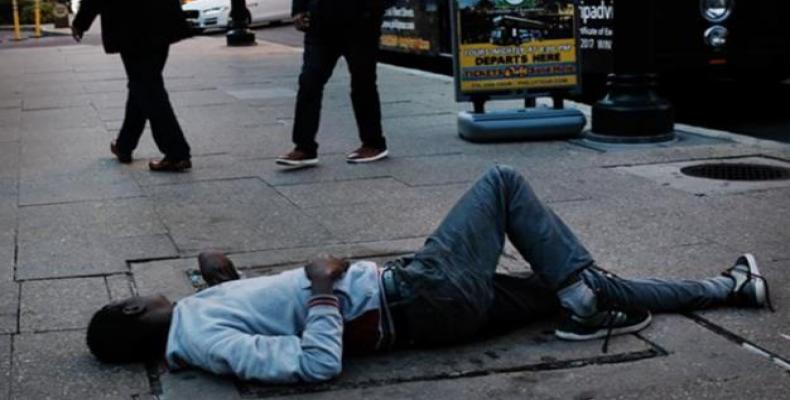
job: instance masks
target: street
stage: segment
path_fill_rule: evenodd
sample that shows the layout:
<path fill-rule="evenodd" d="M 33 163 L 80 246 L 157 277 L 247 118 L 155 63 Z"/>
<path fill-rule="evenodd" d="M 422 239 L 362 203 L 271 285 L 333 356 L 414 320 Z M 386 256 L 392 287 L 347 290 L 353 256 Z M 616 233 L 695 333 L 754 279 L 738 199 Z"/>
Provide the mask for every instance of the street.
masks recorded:
<path fill-rule="evenodd" d="M 120 164 L 108 149 L 123 123 L 127 94 L 126 74 L 118 55 L 104 55 L 95 27 L 81 43 L 0 48 L 0 399 L 357 399 L 781 399 L 790 391 L 790 201 L 790 179 L 762 180 L 706 179 L 683 174 L 684 167 L 728 162 L 790 171 L 790 144 L 760 138 L 788 141 L 790 120 L 781 101 L 763 105 L 756 93 L 733 101 L 724 87 L 702 108 L 698 99 L 681 102 L 677 127 L 683 139 L 670 144 L 594 147 L 580 139 L 477 144 L 458 138 L 457 113 L 470 107 L 455 101 L 450 77 L 381 64 L 376 71 L 390 158 L 370 164 L 347 164 L 344 155 L 360 145 L 349 95 L 350 77 L 342 60 L 325 89 L 319 136 L 321 163 L 317 167 L 290 171 L 275 165 L 276 157 L 291 149 L 294 105 L 302 56 L 300 34 L 286 25 L 256 29 L 258 46 L 227 48 L 223 34 L 204 35 L 172 45 L 164 78 L 176 114 L 191 145 L 193 169 L 184 173 L 151 173 L 147 161 L 162 157 L 147 128 L 130 164 Z M 86 348 L 86 329 L 93 313 L 108 302 L 134 295 L 163 294 L 176 302 L 201 290 L 196 255 L 207 248 L 226 252 L 247 278 L 277 274 L 324 253 L 381 263 L 417 251 L 472 182 L 496 164 L 510 165 L 527 178 L 535 192 L 570 226 L 601 267 L 626 278 L 697 279 L 718 276 L 744 252 L 754 253 L 769 284 L 775 310 L 726 307 L 655 315 L 651 325 L 639 333 L 612 337 L 604 353 L 601 340 L 566 342 L 553 336 L 559 315 L 480 341 L 435 349 L 414 348 L 344 359 L 341 377 L 321 384 L 272 385 L 190 370 L 170 370 L 161 363 L 115 365 L 99 363 Z M 499 260 L 498 272 L 518 275 L 531 267 L 510 243 Z M 589 105 L 567 102 L 584 113 L 589 122 Z M 523 100 L 500 101 L 501 107 L 519 107 Z M 787 86 L 779 86 L 776 93 L 787 98 Z"/>

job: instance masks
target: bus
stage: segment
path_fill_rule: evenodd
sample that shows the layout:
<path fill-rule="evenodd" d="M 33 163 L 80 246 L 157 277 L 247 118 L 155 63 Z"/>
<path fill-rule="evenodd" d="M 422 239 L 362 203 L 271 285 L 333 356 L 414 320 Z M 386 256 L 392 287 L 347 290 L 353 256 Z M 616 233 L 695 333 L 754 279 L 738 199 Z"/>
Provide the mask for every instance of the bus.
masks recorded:
<path fill-rule="evenodd" d="M 758 83 L 777 82 L 790 77 L 790 0 L 664 0 L 654 2 L 647 17 L 654 27 L 652 49 L 654 71 L 665 77 L 719 76 Z M 450 5 L 447 0 L 397 0 L 384 16 L 380 47 L 385 52 L 430 59 L 446 59 L 452 56 Z M 584 92 L 596 96 L 603 93 L 606 76 L 611 73 L 616 49 L 614 45 L 614 17 L 616 10 L 615 0 L 578 0 L 578 32 Z M 552 0 L 494 0 L 513 2 L 530 2 L 531 7 L 549 7 Z M 496 40 L 505 41 L 516 41 L 521 39 L 503 29 Z M 502 21 L 512 24 L 524 21 Z"/>

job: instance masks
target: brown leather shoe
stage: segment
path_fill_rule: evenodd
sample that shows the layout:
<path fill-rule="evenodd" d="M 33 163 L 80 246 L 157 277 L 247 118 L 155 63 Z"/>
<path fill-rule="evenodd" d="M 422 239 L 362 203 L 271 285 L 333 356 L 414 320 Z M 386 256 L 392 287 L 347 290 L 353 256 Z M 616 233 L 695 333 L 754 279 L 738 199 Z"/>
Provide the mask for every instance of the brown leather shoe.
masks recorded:
<path fill-rule="evenodd" d="M 296 149 L 282 156 L 281 156 L 276 159 L 276 164 L 292 167 L 299 167 L 314 166 L 318 164 L 319 160 L 316 152 L 306 152 L 302 150 Z"/>
<path fill-rule="evenodd" d="M 348 163 L 365 163 L 377 161 L 385 158 L 388 156 L 388 152 L 387 148 L 381 149 L 363 146 L 348 154 L 346 158 Z"/>
<path fill-rule="evenodd" d="M 167 158 L 155 161 L 149 161 L 149 167 L 151 171 L 162 172 L 183 172 L 188 169 L 192 168 L 191 160 L 187 159 L 183 160 L 168 160 Z"/>
<path fill-rule="evenodd" d="M 125 154 L 127 153 L 121 153 L 118 148 L 116 140 L 112 140 L 110 146 L 110 150 L 116 157 L 119 162 L 124 164 L 128 164 L 132 162 L 132 157 L 131 153 Z"/>
<path fill-rule="evenodd" d="M 199 253 L 198 260 L 199 268 L 204 281 L 210 286 L 214 286 L 229 281 L 240 279 L 240 275 L 234 266 L 231 260 L 226 257 L 222 252 L 213 251 Z"/>

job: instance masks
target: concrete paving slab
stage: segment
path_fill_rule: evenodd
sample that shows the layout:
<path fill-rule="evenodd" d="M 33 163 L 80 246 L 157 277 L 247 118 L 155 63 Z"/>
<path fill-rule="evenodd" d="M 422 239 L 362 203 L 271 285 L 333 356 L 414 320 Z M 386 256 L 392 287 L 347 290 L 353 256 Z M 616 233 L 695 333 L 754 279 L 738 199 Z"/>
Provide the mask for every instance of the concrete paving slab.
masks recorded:
<path fill-rule="evenodd" d="M 13 97 L 10 95 L 4 95 L 0 99 L 0 110 L 13 109 L 20 109 L 22 106 L 22 99 L 18 97 Z"/>
<path fill-rule="evenodd" d="M 147 189 L 152 197 L 157 210 L 178 248 L 183 251 L 191 251 L 213 248 L 229 251 L 260 250 L 309 245 L 333 242 L 328 230 L 316 224 L 283 197 L 259 179 L 236 179 L 223 181 L 200 182 L 187 185 L 177 185 L 161 186 Z"/>
<path fill-rule="evenodd" d="M 392 178 L 373 178 L 339 182 L 281 186 L 276 189 L 299 207 L 303 208 L 350 205 L 362 203 L 377 203 L 386 201 L 392 198 L 404 199 L 410 197 L 416 197 L 419 192 Z"/>
<path fill-rule="evenodd" d="M 23 283 L 21 289 L 21 301 L 19 323 L 21 332 L 37 332 L 68 329 L 79 329 L 86 328 L 91 317 L 96 311 L 110 301 L 106 283 L 103 277 L 68 279 L 33 281 Z"/>
<path fill-rule="evenodd" d="M 326 182 L 336 182 L 359 179 L 370 179 L 391 177 L 391 173 L 381 164 L 388 163 L 393 160 L 387 160 L 380 163 L 374 163 L 364 166 L 347 164 L 344 154 L 335 154 L 331 155 L 322 153 L 319 157 L 320 163 L 317 167 L 301 169 L 293 169 L 277 167 L 273 159 L 257 160 L 249 160 L 247 168 L 267 183 L 276 187 L 287 185 L 293 185 L 310 184 Z M 288 147 L 284 151 L 289 151 Z"/>
<path fill-rule="evenodd" d="M 21 118 L 17 121 L 15 121 L 11 114 L 21 115 L 21 113 L 16 110 L 4 110 L 0 109 L 0 147 L 9 147 L 14 146 L 12 149 L 17 149 L 19 148 L 13 145 L 20 140 L 22 130 L 21 125 Z M 11 151 L 10 149 L 5 151 Z"/>
<path fill-rule="evenodd" d="M 773 313 L 767 310 L 739 309 L 723 309 L 711 310 L 698 313 L 701 317 L 720 328 L 734 335 L 736 340 L 748 341 L 749 345 L 754 345 L 759 347 L 782 360 L 790 372 L 790 308 L 790 293 L 782 287 L 781 282 L 786 282 L 790 275 L 790 260 L 760 263 L 761 274 L 768 279 L 770 292 L 776 312 Z"/>
<path fill-rule="evenodd" d="M 216 399 L 239 400 L 244 398 L 237 390 L 235 382 L 225 379 L 220 379 L 208 373 L 197 370 L 187 370 L 176 373 L 166 373 L 159 378 L 162 386 L 162 392 L 157 399 L 166 400 L 191 400 L 196 398 L 211 399 Z"/>
<path fill-rule="evenodd" d="M 163 260 L 139 263 L 133 263 L 131 266 L 132 275 L 134 280 L 137 295 L 147 295 L 162 294 L 172 301 L 176 301 L 182 298 L 193 294 L 195 290 L 187 274 L 188 270 L 197 268 L 197 261 L 194 257 L 187 259 L 183 259 Z"/>
<path fill-rule="evenodd" d="M 14 265 L 15 251 L 13 241 L 13 239 L 2 239 L 0 245 L 0 282 L 14 281 Z"/>
<path fill-rule="evenodd" d="M 85 344 L 85 333 L 81 331 L 17 335 L 14 339 L 12 390 L 11 397 L 15 399 L 67 399 L 82 400 L 103 399 L 112 400 L 133 398 L 138 395 L 144 395 L 150 391 L 144 367 L 136 364 L 119 366 L 99 363 L 89 354 Z"/>
<path fill-rule="evenodd" d="M 74 128 L 81 128 L 88 129 L 100 126 L 100 122 L 97 117 L 95 110 L 91 107 L 74 107 L 76 108 L 58 109 L 52 109 L 24 112 L 22 118 L 22 127 L 27 131 L 51 130 L 55 125 L 61 129 Z"/>
<path fill-rule="evenodd" d="M 83 92 L 87 94 L 98 93 L 127 93 L 126 81 L 118 79 L 120 80 L 104 81 L 87 81 L 81 82 L 83 88 Z M 172 83 L 168 81 L 166 84 L 169 87 Z"/>
<path fill-rule="evenodd" d="M 790 169 L 790 163 L 763 157 L 744 157 L 740 158 L 687 161 L 683 162 L 641 165 L 617 168 L 622 171 L 649 179 L 661 185 L 671 187 L 689 192 L 696 195 L 711 195 L 728 194 L 785 187 L 790 187 L 790 180 L 764 180 L 746 181 L 720 180 L 694 177 L 686 175 L 681 171 L 685 168 L 698 166 L 706 164 L 718 164 L 725 163 L 731 165 L 747 164 Z"/>
<path fill-rule="evenodd" d="M 49 82 L 27 82 L 20 91 L 22 95 L 23 101 L 28 98 L 35 98 L 44 97 L 49 95 L 62 96 L 66 96 L 70 95 L 77 96 L 84 94 L 80 82 L 74 81 L 68 82 L 59 82 L 55 83 Z M 47 74 L 41 74 L 40 77 Z"/>
<path fill-rule="evenodd" d="M 378 241 L 331 245 L 315 247 L 308 247 L 233 254 L 228 255 L 237 267 L 250 274 L 256 273 L 251 269 L 270 269 L 274 267 L 296 267 L 313 258 L 326 254 L 353 259 L 369 259 L 369 257 L 382 257 L 413 253 L 423 245 L 424 237 L 387 241 Z"/>
<path fill-rule="evenodd" d="M 116 91 L 114 92 L 105 92 L 88 94 L 84 95 L 88 98 L 91 105 L 100 112 L 109 109 L 116 108 L 125 110 L 127 99 L 127 95 L 125 91 Z"/>
<path fill-rule="evenodd" d="M 770 190 L 753 192 L 744 194 L 744 201 L 758 201 L 767 204 L 772 204 L 775 208 L 784 212 L 790 211 L 790 203 L 785 200 L 790 198 L 790 188 L 778 188 Z"/>
<path fill-rule="evenodd" d="M 672 246 L 659 246 L 649 243 L 636 244 L 617 248 L 600 248 L 593 254 L 598 265 L 617 274 L 627 278 L 635 278 L 650 277 L 672 279 L 697 279 L 716 276 L 725 269 L 731 266 L 740 253 L 719 244 L 710 242 L 702 242 L 693 244 Z"/>
<path fill-rule="evenodd" d="M 83 94 L 74 94 L 70 95 L 63 93 L 48 93 L 34 96 L 28 95 L 24 97 L 22 107 L 23 112 L 54 109 L 67 109 L 71 108 L 88 107 L 92 105 L 89 97 Z"/>
<path fill-rule="evenodd" d="M 0 207 L 13 207 L 17 205 L 18 187 L 18 177 L 6 176 L 0 175 Z"/>
<path fill-rule="evenodd" d="M 688 232 L 685 226 L 688 220 L 685 212 L 676 208 L 662 207 L 632 209 L 619 209 L 605 202 L 591 200 L 587 201 L 554 203 L 552 207 L 557 213 L 572 229 L 589 250 L 594 254 L 605 249 L 616 252 L 634 245 L 643 244 L 661 247 L 667 247 L 700 243 L 705 240 Z"/>
<path fill-rule="evenodd" d="M 19 258 L 16 274 L 16 280 L 43 279 L 48 278 L 119 273 L 128 272 L 128 261 L 164 258 L 177 256 L 178 252 L 169 236 L 161 234 L 122 237 L 92 237 L 77 235 L 58 238 L 41 239 L 35 242 L 25 240 L 19 244 Z"/>
<path fill-rule="evenodd" d="M 86 162 L 71 168 L 62 170 L 58 173 L 42 175 L 31 175 L 25 174 L 20 177 L 20 186 L 19 205 L 30 205 L 47 204 L 135 197 L 140 197 L 142 192 L 131 174 L 116 161 L 112 159 L 106 159 L 95 162 Z"/>
<path fill-rule="evenodd" d="M 777 207 L 772 203 L 760 201 L 756 198 L 737 196 L 719 196 L 702 199 L 704 207 L 696 208 L 693 214 L 688 217 L 691 223 L 687 224 L 686 230 L 701 238 L 722 244 L 737 252 L 752 252 L 764 259 L 778 260 L 790 258 L 790 250 L 781 243 L 790 240 L 790 232 L 785 228 L 790 220 L 790 214 L 785 208 Z"/>
<path fill-rule="evenodd" d="M 11 379 L 11 369 L 12 347 L 12 335 L 0 335 L 0 395 L 10 399 Z"/>
<path fill-rule="evenodd" d="M 472 376 L 506 371 L 549 368 L 553 365 L 571 365 L 575 362 L 590 362 L 632 357 L 637 358 L 646 358 L 658 356 L 656 350 L 648 344 L 632 336 L 619 337 L 610 352 L 604 355 L 600 352 L 600 342 L 570 343 L 555 339 L 552 333 L 553 324 L 540 324 L 504 336 L 475 343 L 446 349 L 399 351 L 387 354 L 356 359 L 350 358 L 345 361 L 343 375 L 333 382 L 315 387 L 287 388 L 257 384 L 240 384 L 240 390 L 246 397 L 257 398 L 273 397 L 279 394 L 290 394 L 321 390 L 335 390 L 358 386 L 374 387 L 398 382 L 421 381 L 431 381 L 456 376 Z"/>
<path fill-rule="evenodd" d="M 292 102 L 296 96 L 296 91 L 289 87 L 274 87 L 270 88 L 266 87 L 258 88 L 247 88 L 224 89 L 226 93 L 240 100 L 262 100 L 281 99 L 285 98 Z"/>
<path fill-rule="evenodd" d="M 193 155 L 192 160 L 193 166 L 188 173 L 178 174 L 171 174 L 151 173 L 151 172 L 146 162 L 135 162 L 126 170 L 133 175 L 138 184 L 144 186 L 183 184 L 195 182 L 214 180 L 221 180 L 250 177 L 255 177 L 255 175 L 241 164 L 244 162 L 233 156 L 226 154 L 210 154 L 208 155 Z"/>
<path fill-rule="evenodd" d="M 365 242 L 377 240 L 390 240 L 419 237 L 423 237 L 432 232 L 444 216 L 447 210 L 460 195 L 461 189 L 454 186 L 453 193 L 447 193 L 443 195 L 436 193 L 405 201 L 386 201 L 353 205 L 327 206 L 304 210 L 336 237 L 345 242 Z"/>
<path fill-rule="evenodd" d="M 4 179 L 3 190 L 8 194 L 11 190 L 16 191 L 15 187 L 18 179 L 19 155 L 20 148 L 18 142 L 5 142 L 0 145 L 0 177 Z"/>
<path fill-rule="evenodd" d="M 662 186 L 650 181 L 621 172 L 616 169 L 573 165 L 574 161 L 566 163 L 561 161 L 551 159 L 536 161 L 532 156 L 524 159 L 513 158 L 502 161 L 515 166 L 535 188 L 550 187 L 557 185 L 571 189 L 583 198 L 594 199 L 603 203 L 610 204 L 613 209 L 629 209 L 644 208 L 647 203 L 652 207 L 696 207 L 701 201 L 691 194 Z"/>
<path fill-rule="evenodd" d="M 17 279 L 26 279 L 119 272 L 127 271 L 125 260 L 146 259 L 171 256 L 177 253 L 175 247 L 166 235 L 167 231 L 148 200 L 138 198 L 134 199 L 117 199 L 111 202 L 89 202 L 23 207 L 19 219 Z"/>
<path fill-rule="evenodd" d="M 18 332 L 19 296 L 19 284 L 15 282 L 5 281 L 0 282 L 0 334 L 12 334 Z"/>
<path fill-rule="evenodd" d="M 326 392 L 273 395 L 257 398 L 290 399 L 320 399 L 331 398 L 366 399 L 416 398 L 447 399 L 599 399 L 654 399 L 781 398 L 786 390 L 786 374 L 755 356 L 731 351 L 726 340 L 719 338 L 682 317 L 668 317 L 658 316 L 645 337 L 652 341 L 658 338 L 668 339 L 661 345 L 669 351 L 668 355 L 637 360 L 608 363 L 579 363 L 566 368 L 530 369 L 483 374 L 466 377 L 448 377 L 407 382 L 393 380 L 382 386 L 366 385 Z M 709 363 L 711 357 L 720 361 Z M 656 376 L 662 376 L 658 382 Z"/>
<path fill-rule="evenodd" d="M 229 104 L 235 103 L 235 98 L 219 90 L 196 90 L 192 91 L 180 91 L 174 92 L 169 96 L 174 107 L 184 107 L 203 106 Z"/>
<path fill-rule="evenodd" d="M 151 200 L 140 198 L 120 199 L 112 201 L 102 201 L 47 205 L 24 207 L 20 209 L 20 240 L 26 240 L 68 237 L 78 232 L 85 236 L 98 237 L 106 236 L 115 237 L 132 237 L 168 233 L 154 210 L 154 205 Z"/>
<path fill-rule="evenodd" d="M 179 122 L 186 134 L 188 139 L 200 137 L 213 137 L 220 140 L 224 132 L 231 130 L 240 125 L 245 126 L 266 124 L 277 122 L 260 113 L 254 109 L 238 103 L 231 103 L 229 104 L 220 104 L 180 108 L 177 112 Z M 210 115 L 210 119 L 205 117 Z"/>
<path fill-rule="evenodd" d="M 124 299 L 134 295 L 132 287 L 132 279 L 131 275 L 125 274 L 121 274 L 117 275 L 110 275 L 105 277 L 110 299 L 110 301 L 115 301 Z"/>

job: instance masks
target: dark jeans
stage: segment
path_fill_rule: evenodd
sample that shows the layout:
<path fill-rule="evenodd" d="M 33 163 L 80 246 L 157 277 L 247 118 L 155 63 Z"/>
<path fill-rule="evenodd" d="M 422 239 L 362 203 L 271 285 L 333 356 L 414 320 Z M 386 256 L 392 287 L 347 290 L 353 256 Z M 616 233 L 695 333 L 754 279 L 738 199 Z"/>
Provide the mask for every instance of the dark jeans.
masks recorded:
<path fill-rule="evenodd" d="M 128 95 L 124 120 L 117 141 L 118 148 L 123 153 L 131 153 L 137 146 L 144 129 L 146 120 L 150 121 L 151 129 L 155 143 L 166 159 L 175 160 L 190 159 L 190 148 L 187 143 L 169 100 L 162 74 L 168 56 L 169 46 L 141 51 L 121 51 L 121 56 L 128 78 Z"/>
<path fill-rule="evenodd" d="M 616 305 L 623 308 L 644 308 L 655 311 L 670 311 L 714 305 L 724 300 L 729 292 L 729 278 L 721 277 L 698 281 L 628 280 L 609 275 L 596 268 L 590 255 L 577 238 L 557 215 L 540 201 L 521 175 L 510 167 L 498 166 L 487 171 L 458 202 L 410 262 L 392 264 L 404 301 L 392 305 L 394 312 L 402 315 L 406 332 L 397 332 L 400 344 L 441 345 L 467 340 L 489 328 L 522 324 L 560 310 L 556 290 L 577 272 L 599 296 L 599 303 Z M 529 279 L 494 274 L 507 236 L 530 265 L 535 275 Z"/>
<path fill-rule="evenodd" d="M 380 20 L 373 18 L 356 23 L 353 27 L 346 29 L 327 29 L 321 32 L 308 32 L 305 37 L 302 71 L 299 78 L 299 87 L 295 110 L 295 120 L 293 130 L 293 140 L 297 149 L 311 153 L 317 151 L 318 145 L 315 140 L 319 126 L 323 89 L 329 79 L 340 56 L 346 59 L 351 77 L 351 100 L 361 142 L 365 146 L 381 149 L 386 148 L 386 142 L 382 132 L 380 103 L 376 80 L 376 62 L 380 33 Z"/>

